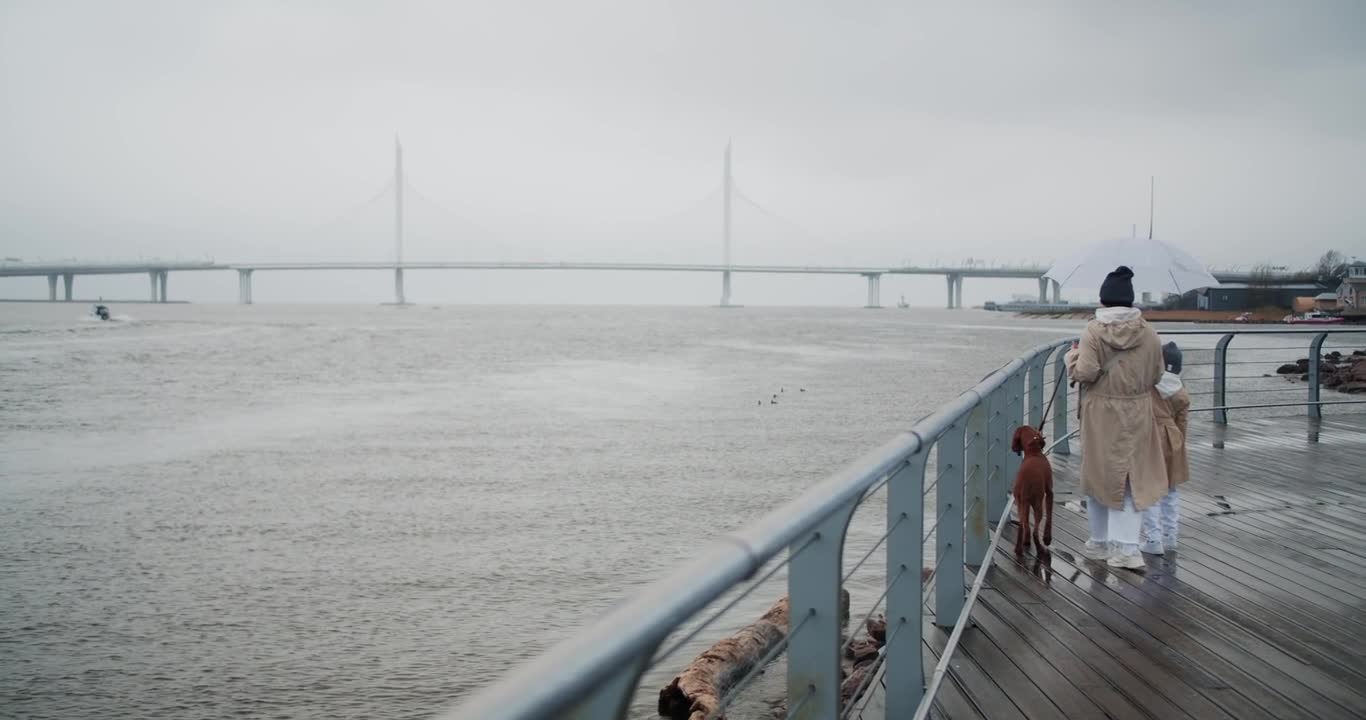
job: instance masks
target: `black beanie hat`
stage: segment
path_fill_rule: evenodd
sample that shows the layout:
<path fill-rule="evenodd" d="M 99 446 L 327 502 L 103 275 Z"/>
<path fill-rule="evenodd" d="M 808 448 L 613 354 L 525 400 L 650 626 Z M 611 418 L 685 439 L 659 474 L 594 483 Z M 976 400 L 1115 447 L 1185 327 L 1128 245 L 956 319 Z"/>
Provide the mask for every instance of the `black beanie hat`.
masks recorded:
<path fill-rule="evenodd" d="M 1183 354 L 1179 347 L 1175 342 L 1168 342 L 1162 347 L 1164 363 L 1167 371 L 1180 375 L 1182 368 Z"/>
<path fill-rule="evenodd" d="M 1100 290 L 1100 300 L 1102 305 L 1108 307 L 1132 307 L 1135 297 L 1132 281 L 1133 273 L 1127 266 L 1120 266 L 1114 271 L 1108 274 L 1103 283 Z"/>

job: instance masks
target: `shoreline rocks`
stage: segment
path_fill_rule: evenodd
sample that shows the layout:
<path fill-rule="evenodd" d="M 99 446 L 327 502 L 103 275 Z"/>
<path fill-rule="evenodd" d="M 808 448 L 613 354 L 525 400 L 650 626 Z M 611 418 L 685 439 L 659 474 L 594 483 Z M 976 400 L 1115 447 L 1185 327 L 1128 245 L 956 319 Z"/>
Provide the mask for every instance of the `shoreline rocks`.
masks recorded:
<path fill-rule="evenodd" d="M 1321 387 L 1333 389 L 1346 394 L 1366 394 L 1366 350 L 1355 350 L 1349 355 L 1337 350 L 1324 354 L 1319 364 L 1319 382 Z M 1282 376 L 1298 376 L 1299 380 L 1305 382 L 1309 381 L 1309 358 L 1300 358 L 1296 362 L 1283 364 L 1277 368 L 1276 374 Z"/>

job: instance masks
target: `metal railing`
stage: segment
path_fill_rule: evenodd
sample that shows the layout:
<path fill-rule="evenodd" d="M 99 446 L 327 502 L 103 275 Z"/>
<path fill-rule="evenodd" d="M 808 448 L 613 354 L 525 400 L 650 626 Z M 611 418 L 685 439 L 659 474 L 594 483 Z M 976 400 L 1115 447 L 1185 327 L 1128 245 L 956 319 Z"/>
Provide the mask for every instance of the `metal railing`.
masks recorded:
<path fill-rule="evenodd" d="M 851 717 L 859 708 L 841 706 L 841 656 L 849 641 L 843 638 L 841 587 L 880 550 L 885 555 L 884 590 L 863 618 L 882 610 L 888 620 L 880 670 L 867 673 L 863 690 L 874 677 L 897 678 L 882 688 L 886 718 L 925 717 L 961 635 L 1011 509 L 1010 486 L 1021 459 L 1007 450 L 1010 436 L 1022 422 L 1039 425 L 1051 398 L 1050 453 L 1069 454 L 1069 403 L 1077 403 L 1076 389 L 1058 391 L 1067 383 L 1062 352 L 1075 338 L 1065 338 L 1030 349 L 890 441 L 745 527 L 718 537 L 715 542 L 581 631 L 466 699 L 446 717 L 463 720 L 567 718 L 600 720 L 624 717 L 646 670 L 670 659 L 768 580 L 785 569 L 789 607 L 789 630 L 743 676 L 730 682 L 711 717 L 719 716 L 768 664 L 786 651 L 786 717 L 827 720 Z M 1257 390 L 1229 386 L 1229 356 L 1238 337 L 1280 335 L 1298 339 L 1309 336 L 1310 380 L 1317 380 L 1324 341 L 1334 336 L 1366 332 L 1366 328 L 1168 332 L 1162 336 L 1217 336 L 1209 364 L 1199 360 L 1200 348 L 1187 348 L 1187 368 L 1211 367 L 1211 378 L 1188 372 L 1192 386 L 1210 382 L 1214 405 L 1193 408 L 1213 413 L 1215 423 L 1227 424 L 1229 409 L 1307 406 L 1315 419 L 1326 404 L 1366 404 L 1366 400 L 1321 401 L 1317 382 L 1310 382 L 1305 401 L 1228 404 L 1232 394 Z M 846 571 L 843 566 L 844 546 L 854 510 L 885 487 L 886 532 Z M 922 661 L 922 610 L 932 599 L 934 623 L 954 629 L 927 686 Z M 753 578 L 753 582 L 691 628 L 693 618 Z M 922 575 L 928 543 L 933 543 L 934 564 L 928 576 Z M 979 569 L 970 589 L 963 581 L 965 567 Z M 1296 352 L 1294 345 L 1248 350 Z M 1267 365 L 1296 362 L 1285 358 L 1257 361 Z M 933 514 L 925 508 L 932 491 Z"/>
<path fill-rule="evenodd" d="M 1364 401 L 1351 399 L 1323 400 L 1322 390 L 1324 350 L 1330 338 L 1338 340 L 1366 336 L 1366 328 L 1345 327 L 1328 329 L 1314 328 L 1252 328 L 1228 331 L 1182 330 L 1164 332 L 1162 336 L 1218 336 L 1209 362 L 1186 362 L 1186 367 L 1209 367 L 1213 371 L 1209 378 L 1187 374 L 1184 379 L 1193 398 L 1211 396 L 1209 406 L 1195 405 L 1193 412 L 1211 412 L 1215 424 L 1227 425 L 1230 410 L 1261 410 L 1279 408 L 1306 407 L 1309 418 L 1322 418 L 1324 406 L 1359 404 Z M 1278 338 L 1309 339 L 1308 348 L 1294 345 L 1239 347 L 1234 340 L 1265 339 Z M 1295 365 L 1300 358 L 1308 361 L 1303 372 L 1281 374 L 1277 372 L 1280 365 Z M 1236 395 L 1255 395 L 1264 399 L 1269 393 L 1283 396 L 1252 402 L 1238 402 L 1231 399 Z M 1269 378 L 1287 380 L 1281 387 L 1267 387 L 1259 382 Z M 1293 353 L 1304 357 L 1276 356 L 1268 353 Z M 1261 353 L 1256 359 L 1245 358 L 1244 353 Z M 1304 393 L 1302 402 L 1292 396 Z M 1230 366 L 1238 369 L 1236 374 L 1230 374 Z M 1351 354 L 1351 346 L 1341 346 Z"/>

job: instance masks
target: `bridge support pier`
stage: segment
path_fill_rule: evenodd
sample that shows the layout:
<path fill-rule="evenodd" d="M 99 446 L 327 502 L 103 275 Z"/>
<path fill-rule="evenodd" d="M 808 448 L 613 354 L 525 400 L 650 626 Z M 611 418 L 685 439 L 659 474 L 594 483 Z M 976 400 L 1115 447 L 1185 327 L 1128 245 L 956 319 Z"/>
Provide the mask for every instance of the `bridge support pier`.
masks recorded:
<path fill-rule="evenodd" d="M 74 274 L 70 273 L 63 274 L 64 296 L 64 300 L 69 303 L 73 298 L 74 280 Z"/>
<path fill-rule="evenodd" d="M 168 295 L 167 288 L 169 272 L 164 270 L 158 273 L 159 295 L 158 302 L 165 303 L 168 301 Z"/>
<path fill-rule="evenodd" d="M 252 304 L 252 276 L 253 270 L 249 269 L 239 269 L 239 304 Z"/>
<path fill-rule="evenodd" d="M 49 301 L 54 303 L 57 299 L 57 282 L 58 276 L 55 274 L 50 274 L 47 276 L 49 291 Z"/>
<path fill-rule="evenodd" d="M 1053 304 L 1061 304 L 1061 293 L 1060 295 L 1061 288 L 1060 284 L 1055 280 L 1051 281 L 1052 291 L 1052 300 Z"/>
<path fill-rule="evenodd" d="M 149 302 L 157 303 L 158 297 L 158 271 L 148 271 L 149 278 L 150 290 Z"/>
<path fill-rule="evenodd" d="M 403 306 L 406 302 L 404 287 L 404 272 L 402 268 L 395 268 L 395 303 Z"/>
<path fill-rule="evenodd" d="M 867 299 L 865 307 L 871 309 L 879 309 L 882 307 L 880 303 L 880 282 L 881 274 L 871 273 L 863 275 L 867 280 L 868 285 L 867 292 Z"/>
<path fill-rule="evenodd" d="M 731 273 L 728 269 L 722 272 L 722 290 L 721 294 L 720 307 L 731 307 Z"/>
<path fill-rule="evenodd" d="M 1038 293 L 1038 302 L 1045 305 L 1048 301 L 1048 289 L 1049 279 L 1041 276 L 1038 281 L 1039 292 Z"/>
<path fill-rule="evenodd" d="M 946 275 L 948 298 L 947 309 L 960 309 L 962 306 L 962 294 L 963 276 L 955 274 Z"/>

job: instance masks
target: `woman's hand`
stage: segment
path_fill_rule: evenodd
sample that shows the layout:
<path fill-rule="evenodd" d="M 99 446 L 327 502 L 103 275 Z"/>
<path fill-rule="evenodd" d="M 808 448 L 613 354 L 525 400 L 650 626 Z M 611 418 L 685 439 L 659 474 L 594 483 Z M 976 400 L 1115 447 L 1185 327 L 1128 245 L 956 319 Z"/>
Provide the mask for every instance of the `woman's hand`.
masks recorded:
<path fill-rule="evenodd" d="M 1064 362 L 1070 376 L 1074 373 L 1077 360 L 1080 353 L 1079 342 L 1073 341 L 1071 348 L 1064 354 Z M 1077 387 L 1077 380 L 1074 378 L 1070 378 L 1069 387 Z"/>

